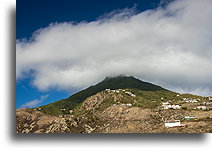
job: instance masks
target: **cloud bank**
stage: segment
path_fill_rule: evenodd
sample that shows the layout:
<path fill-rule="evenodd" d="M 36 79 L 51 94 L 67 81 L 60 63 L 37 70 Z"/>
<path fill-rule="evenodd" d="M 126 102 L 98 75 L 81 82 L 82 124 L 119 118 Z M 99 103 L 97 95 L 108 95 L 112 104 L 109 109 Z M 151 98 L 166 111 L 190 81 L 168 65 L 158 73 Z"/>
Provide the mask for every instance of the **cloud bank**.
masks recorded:
<path fill-rule="evenodd" d="M 132 75 L 143 80 L 155 83 L 169 89 L 176 91 L 192 93 L 203 95 L 210 95 L 211 89 L 211 16 L 210 0 L 177 0 L 164 7 L 159 7 L 153 10 L 148 10 L 140 13 L 136 13 L 135 8 L 115 11 L 101 17 L 95 21 L 91 22 L 82 22 L 77 24 L 71 22 L 53 23 L 46 27 L 36 31 L 30 40 L 18 39 L 16 45 L 16 76 L 17 80 L 22 79 L 29 76 L 33 78 L 32 84 L 43 91 L 53 88 L 65 90 L 69 90 L 73 88 L 81 89 L 87 87 L 100 81 L 107 76 L 114 76 L 122 74 L 128 75 Z"/>
<path fill-rule="evenodd" d="M 37 99 L 27 102 L 20 106 L 22 108 L 31 108 L 35 107 L 41 103 L 46 99 L 47 99 L 49 95 L 48 94 L 46 95 L 41 96 L 39 99 Z"/>

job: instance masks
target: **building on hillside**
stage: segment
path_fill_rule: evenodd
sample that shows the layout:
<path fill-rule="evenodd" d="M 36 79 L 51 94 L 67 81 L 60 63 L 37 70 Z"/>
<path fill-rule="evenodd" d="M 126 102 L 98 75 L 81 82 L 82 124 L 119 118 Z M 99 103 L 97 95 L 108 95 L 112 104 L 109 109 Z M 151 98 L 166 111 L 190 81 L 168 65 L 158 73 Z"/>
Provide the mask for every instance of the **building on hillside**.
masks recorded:
<path fill-rule="evenodd" d="M 180 120 L 168 120 L 166 121 L 165 122 L 165 127 L 172 127 L 181 126 L 181 124 Z"/>
<path fill-rule="evenodd" d="M 211 105 L 211 102 L 203 102 L 204 105 Z"/>
<path fill-rule="evenodd" d="M 192 116 L 186 116 L 182 119 L 194 119 L 196 117 Z"/>
<path fill-rule="evenodd" d="M 73 110 L 69 110 L 69 113 L 72 114 L 73 112 Z"/>
<path fill-rule="evenodd" d="M 162 105 L 163 109 L 181 109 L 181 106 L 179 105 L 173 105 L 167 104 L 169 105 Z"/>
<path fill-rule="evenodd" d="M 110 89 L 106 89 L 107 92 L 110 92 Z"/>
<path fill-rule="evenodd" d="M 206 110 L 207 109 L 206 106 L 197 106 L 197 109 L 202 110 Z"/>
<path fill-rule="evenodd" d="M 126 91 L 125 93 L 129 95 L 129 96 L 136 97 L 136 95 L 130 92 Z"/>
<path fill-rule="evenodd" d="M 133 105 L 129 103 L 127 104 L 126 105 L 126 106 L 131 107 Z"/>
<path fill-rule="evenodd" d="M 190 100 L 190 103 L 198 103 L 200 101 L 193 99 L 195 100 Z"/>
<path fill-rule="evenodd" d="M 133 105 L 130 103 L 126 104 L 121 104 L 122 106 L 126 106 L 131 107 Z"/>
<path fill-rule="evenodd" d="M 168 102 L 162 102 L 162 105 L 166 105 L 170 103 Z"/>
<path fill-rule="evenodd" d="M 197 99 L 187 98 L 183 98 L 183 101 L 189 103 L 196 103 L 200 101 Z"/>

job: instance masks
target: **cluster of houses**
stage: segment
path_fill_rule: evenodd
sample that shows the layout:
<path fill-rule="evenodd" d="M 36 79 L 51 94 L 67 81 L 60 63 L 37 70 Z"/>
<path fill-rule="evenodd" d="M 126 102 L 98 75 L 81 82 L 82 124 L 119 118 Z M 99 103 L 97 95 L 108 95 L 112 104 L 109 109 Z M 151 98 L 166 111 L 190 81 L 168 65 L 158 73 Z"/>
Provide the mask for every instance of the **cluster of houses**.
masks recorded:
<path fill-rule="evenodd" d="M 181 109 L 181 105 L 172 105 L 168 102 L 162 102 L 162 105 L 163 109 Z"/>
<path fill-rule="evenodd" d="M 121 106 L 126 106 L 131 107 L 133 105 L 130 103 L 126 103 L 128 104 L 121 104 Z M 118 104 L 113 104 L 113 106 L 116 106 Z"/>
<path fill-rule="evenodd" d="M 165 109 L 182 109 L 182 106 L 180 105 L 172 105 L 168 103 L 170 102 L 163 102 L 162 104 L 162 108 Z M 192 109 L 194 109 L 197 110 L 195 109 L 200 110 L 205 110 L 208 108 L 206 106 L 202 105 L 200 106 L 198 106 Z"/>
<path fill-rule="evenodd" d="M 183 123 L 182 125 L 180 120 L 168 120 L 166 121 L 165 122 L 165 127 L 175 127 L 184 126 Z M 193 119 L 197 118 L 194 116 L 186 116 L 182 118 L 182 119 L 186 120 Z"/>
<path fill-rule="evenodd" d="M 180 120 L 168 120 L 164 122 L 166 128 L 167 127 L 174 127 L 185 126 L 183 125 L 182 125 Z M 162 105 L 163 109 L 181 109 L 181 106 L 179 105 L 170 105 L 170 103 L 168 102 L 162 102 Z M 198 106 L 195 108 L 192 109 L 196 109 L 201 110 L 205 110 L 207 109 L 207 105 L 211 105 L 211 102 L 203 102 L 202 105 Z M 201 101 L 198 99 L 187 98 L 183 98 L 183 102 L 190 103 L 197 103 Z M 186 120 L 193 119 L 197 118 L 194 116 L 186 116 L 182 118 L 182 119 Z M 212 98 L 210 97 L 207 98 L 209 99 L 207 100 L 212 101 Z M 212 115 L 210 115 L 210 118 L 212 118 Z M 160 99 L 163 100 L 163 98 Z"/>
<path fill-rule="evenodd" d="M 121 91 L 117 90 L 113 90 L 107 89 L 105 90 L 110 93 L 111 92 L 115 93 L 119 93 Z"/>
<path fill-rule="evenodd" d="M 181 109 L 181 106 L 179 105 L 168 105 L 164 106 L 164 109 Z"/>
<path fill-rule="evenodd" d="M 188 98 L 183 98 L 183 101 L 187 103 L 197 103 L 201 100 L 196 99 Z"/>
<path fill-rule="evenodd" d="M 118 93 L 123 92 L 128 95 L 132 97 L 136 97 L 136 95 L 131 92 L 127 91 L 123 89 L 114 90 L 108 89 L 105 90 L 109 93 L 113 92 L 111 93 Z M 133 105 L 130 103 L 126 103 L 128 104 L 121 104 L 119 105 L 131 107 Z M 113 106 L 116 106 L 118 104 L 113 104 Z M 119 101 L 118 103 L 120 103 Z"/>
<path fill-rule="evenodd" d="M 176 127 L 185 126 L 183 125 L 182 125 L 180 120 L 168 120 L 164 122 L 166 128 L 167 127 Z M 165 109 L 182 109 L 182 106 L 177 104 L 173 105 L 174 104 L 170 104 L 170 102 L 162 102 L 161 105 L 162 103 L 162 108 Z M 114 92 L 119 93 L 121 91 L 129 95 L 129 96 L 136 97 L 136 95 L 128 91 L 120 89 L 118 90 L 114 90 L 106 89 L 107 92 Z M 199 99 L 187 98 L 183 98 L 183 102 L 190 103 L 197 103 L 201 101 Z M 196 106 L 198 107 L 192 109 L 196 109 L 201 110 L 205 110 L 208 108 L 205 106 L 210 105 L 211 105 L 211 102 L 203 102 L 203 105 L 199 106 Z M 186 116 L 182 118 L 182 119 L 186 120 L 193 119 L 197 118 L 194 116 Z M 124 106 L 129 106 L 129 107 L 133 105 L 129 103 L 127 104 L 120 104 Z M 212 101 L 212 97 L 208 97 L 208 100 L 211 101 Z M 178 97 L 181 95 L 179 94 L 175 95 Z M 164 100 L 163 96 L 161 99 L 162 100 Z M 113 106 L 116 106 L 116 104 L 113 104 Z M 212 118 L 211 115 L 210 118 Z M 157 101 L 152 101 L 155 102 Z"/>
<path fill-rule="evenodd" d="M 110 93 L 111 92 L 116 93 L 120 93 L 121 91 L 125 93 L 126 94 L 127 94 L 132 97 L 136 97 L 136 95 L 130 92 L 123 89 L 114 90 L 108 89 L 105 90 Z"/>
<path fill-rule="evenodd" d="M 180 105 L 172 105 L 171 106 L 170 101 L 168 102 L 162 102 L 162 108 L 165 109 L 180 109 L 183 107 Z M 212 104 L 211 102 L 204 102 L 202 103 L 201 104 L 201 105 L 194 108 L 192 109 L 203 110 L 207 110 L 208 108 L 206 107 Z M 198 99 L 187 98 L 183 98 L 183 102 L 190 103 L 197 103 L 201 101 Z M 209 101 L 212 101 L 211 97 L 208 97 Z M 161 98 L 162 101 L 164 98 Z"/>
<path fill-rule="evenodd" d="M 185 126 L 183 125 L 182 125 L 180 120 L 169 120 L 165 121 L 165 127 L 174 127 Z M 195 116 L 186 116 L 181 119 L 188 120 L 198 118 Z M 212 116 L 209 117 L 212 118 Z"/>

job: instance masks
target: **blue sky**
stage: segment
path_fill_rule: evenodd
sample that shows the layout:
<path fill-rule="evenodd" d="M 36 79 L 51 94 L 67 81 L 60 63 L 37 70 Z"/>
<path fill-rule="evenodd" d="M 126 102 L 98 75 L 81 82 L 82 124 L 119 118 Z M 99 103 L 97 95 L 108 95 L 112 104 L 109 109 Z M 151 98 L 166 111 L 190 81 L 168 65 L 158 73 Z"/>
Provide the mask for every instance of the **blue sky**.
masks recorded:
<path fill-rule="evenodd" d="M 184 93 L 191 93 L 205 96 L 210 95 L 211 85 L 210 38 L 210 23 L 207 18 L 210 17 L 210 6 L 207 0 L 200 1 L 196 0 L 179 0 L 175 1 L 167 0 L 74 0 L 17 0 L 16 25 L 16 108 L 25 107 L 33 107 L 51 103 L 68 97 L 72 94 L 78 91 L 96 83 L 108 76 L 112 76 L 121 74 L 132 75 L 142 80 L 149 81 L 171 90 Z"/>
<path fill-rule="evenodd" d="M 17 33 L 16 38 L 18 39 L 22 38 L 31 37 L 32 33 L 38 29 L 47 26 L 51 23 L 56 22 L 73 21 L 77 22 L 86 21 L 91 21 L 95 20 L 100 16 L 106 13 L 108 13 L 114 10 L 133 7 L 135 4 L 138 11 L 142 11 L 153 8 L 157 7 L 161 0 L 103 0 L 53 0 L 55 1 L 49 0 L 30 0 L 32 1 L 24 0 L 17 0 Z"/>
<path fill-rule="evenodd" d="M 58 0 L 17 0 L 17 10 L 16 15 L 17 13 L 16 27 L 17 25 L 16 34 L 16 39 L 22 39 L 24 38 L 29 39 L 35 31 L 39 29 L 47 26 L 51 23 L 56 22 L 67 22 L 71 21 L 75 22 L 88 21 L 88 22 L 96 20 L 100 16 L 102 15 L 118 9 L 130 8 L 136 6 L 137 11 L 143 11 L 147 9 L 152 9 L 159 5 L 160 1 L 158 0 L 115 0 L 117 1 L 111 0 Z M 37 106 L 51 103 L 68 97 L 72 94 L 79 90 L 64 90 L 52 89 L 45 91 L 41 91 L 37 88 L 31 84 L 32 76 L 27 77 L 20 80 L 17 80 L 16 85 L 16 108 L 25 107 L 25 105 L 35 100 L 39 100 L 43 96 L 48 95 L 48 98 L 44 99 L 39 103 L 35 103 L 35 106 Z"/>

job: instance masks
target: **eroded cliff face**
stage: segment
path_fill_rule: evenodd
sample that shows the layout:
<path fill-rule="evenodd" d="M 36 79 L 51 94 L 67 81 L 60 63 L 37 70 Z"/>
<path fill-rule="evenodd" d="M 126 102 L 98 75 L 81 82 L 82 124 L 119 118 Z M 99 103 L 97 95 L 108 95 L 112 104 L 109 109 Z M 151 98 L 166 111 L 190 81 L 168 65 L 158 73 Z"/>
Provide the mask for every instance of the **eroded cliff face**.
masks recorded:
<path fill-rule="evenodd" d="M 128 90 L 119 90 L 113 91 L 109 91 L 105 90 L 87 98 L 84 102 L 73 110 L 68 114 L 58 117 L 45 114 L 40 111 L 36 111 L 33 109 L 20 109 L 16 110 L 16 115 L 17 127 L 16 129 L 17 133 L 192 133 L 209 132 L 211 129 L 211 119 L 209 119 L 210 111 L 201 111 L 177 110 L 164 110 L 159 107 L 152 108 L 152 105 L 143 107 L 138 104 L 140 98 L 132 93 L 125 93 L 130 91 Z M 177 127 L 168 128 L 164 126 L 164 121 L 168 120 L 181 119 L 186 116 L 192 114 L 199 116 L 196 120 L 189 121 L 184 121 L 183 126 Z M 144 104 L 150 102 L 143 102 Z"/>
<path fill-rule="evenodd" d="M 16 112 L 16 132 L 19 133 L 58 133 L 69 132 L 69 130 L 67 127 L 67 125 L 65 120 L 66 119 L 53 116 L 48 115 L 43 113 L 39 111 L 36 111 L 32 109 L 17 109 Z"/>

